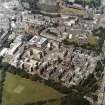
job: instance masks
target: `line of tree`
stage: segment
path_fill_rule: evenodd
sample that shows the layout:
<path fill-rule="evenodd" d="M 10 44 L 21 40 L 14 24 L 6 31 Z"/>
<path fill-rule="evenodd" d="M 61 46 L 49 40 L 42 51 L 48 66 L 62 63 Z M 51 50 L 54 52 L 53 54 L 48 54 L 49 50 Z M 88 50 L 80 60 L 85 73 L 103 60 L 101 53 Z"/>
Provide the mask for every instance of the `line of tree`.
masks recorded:
<path fill-rule="evenodd" d="M 3 90 L 5 79 L 6 74 L 4 70 L 0 70 L 0 105 L 1 105 L 2 102 Z"/>
<path fill-rule="evenodd" d="M 87 5 L 88 5 L 93 8 L 96 7 L 94 8 L 99 8 L 97 7 L 101 6 L 101 0 L 75 0 L 75 3 L 83 5 L 85 7 Z"/>

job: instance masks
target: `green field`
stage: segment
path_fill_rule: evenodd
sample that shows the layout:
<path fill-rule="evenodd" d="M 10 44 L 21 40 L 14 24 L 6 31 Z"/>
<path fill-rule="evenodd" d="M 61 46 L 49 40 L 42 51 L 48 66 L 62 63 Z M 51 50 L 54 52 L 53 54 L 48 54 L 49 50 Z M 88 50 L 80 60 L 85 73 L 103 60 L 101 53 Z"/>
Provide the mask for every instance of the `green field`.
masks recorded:
<path fill-rule="evenodd" d="M 87 42 L 83 44 L 88 44 L 94 46 L 96 46 L 97 42 L 97 37 L 95 36 L 88 36 L 87 38 Z M 74 43 L 78 43 L 79 39 L 76 37 L 74 36 L 70 39 L 64 40 L 69 44 Z"/>
<path fill-rule="evenodd" d="M 30 80 L 24 79 L 18 76 L 8 73 L 7 72 L 6 77 L 3 93 L 3 98 L 2 105 L 26 105 L 28 103 L 35 103 L 39 101 L 50 101 L 46 104 L 49 105 L 59 105 L 60 103 L 60 98 L 64 95 L 51 88 L 39 82 L 34 82 Z"/>
<path fill-rule="evenodd" d="M 89 36 L 88 39 L 88 43 L 91 45 L 96 45 L 97 43 L 97 37 L 95 36 Z"/>

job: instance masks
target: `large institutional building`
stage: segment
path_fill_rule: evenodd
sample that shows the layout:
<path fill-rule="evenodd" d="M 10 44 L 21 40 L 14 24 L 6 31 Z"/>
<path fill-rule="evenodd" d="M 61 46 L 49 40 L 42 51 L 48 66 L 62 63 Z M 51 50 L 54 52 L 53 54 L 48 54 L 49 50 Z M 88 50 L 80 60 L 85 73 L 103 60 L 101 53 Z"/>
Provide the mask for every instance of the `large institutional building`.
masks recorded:
<path fill-rule="evenodd" d="M 57 13 L 57 12 L 59 9 L 59 2 L 58 1 L 60 0 L 0 0 L 0 3 L 4 3 L 4 6 L 7 8 L 14 8 L 19 7 L 19 4 L 21 4 L 24 8 L 34 10 L 32 11 L 37 11 L 38 10 L 44 13 L 44 12 L 47 13 Z"/>
<path fill-rule="evenodd" d="M 39 3 L 38 3 L 40 7 L 41 11 L 50 12 L 57 12 L 59 8 L 58 3 L 58 1 L 56 0 L 39 0 Z"/>
<path fill-rule="evenodd" d="M 105 6 L 105 0 L 101 0 L 101 5 L 104 6 Z"/>

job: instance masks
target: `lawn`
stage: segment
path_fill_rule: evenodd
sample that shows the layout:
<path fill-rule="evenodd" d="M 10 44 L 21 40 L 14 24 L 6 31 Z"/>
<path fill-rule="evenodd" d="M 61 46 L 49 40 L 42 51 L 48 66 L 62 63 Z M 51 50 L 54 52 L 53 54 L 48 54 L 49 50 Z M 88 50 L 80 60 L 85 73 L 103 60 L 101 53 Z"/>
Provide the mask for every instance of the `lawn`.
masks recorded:
<path fill-rule="evenodd" d="M 3 93 L 3 100 L 2 105 L 26 105 L 28 103 L 35 103 L 39 101 L 43 101 L 48 100 L 46 101 L 50 100 L 49 101 L 48 105 L 59 105 L 60 103 L 60 98 L 64 95 L 55 90 L 49 87 L 44 85 L 43 83 L 31 81 L 31 80 L 24 79 L 16 75 L 15 75 L 8 73 L 7 72 L 6 77 Z M 52 100 L 56 100 L 57 101 L 52 101 Z"/>
<path fill-rule="evenodd" d="M 88 44 L 94 46 L 96 46 L 97 42 L 97 37 L 95 36 L 88 36 L 87 38 L 87 42 L 83 44 Z M 77 37 L 73 37 L 70 39 L 65 40 L 67 44 L 75 43 L 79 43 L 78 42 L 79 39 Z"/>
<path fill-rule="evenodd" d="M 80 15 L 85 15 L 87 13 L 83 10 L 82 10 L 71 8 L 65 8 L 61 9 L 61 14 L 72 13 Z"/>
<path fill-rule="evenodd" d="M 89 36 L 88 39 L 88 43 L 91 45 L 96 45 L 97 43 L 97 37 L 95 36 Z"/>

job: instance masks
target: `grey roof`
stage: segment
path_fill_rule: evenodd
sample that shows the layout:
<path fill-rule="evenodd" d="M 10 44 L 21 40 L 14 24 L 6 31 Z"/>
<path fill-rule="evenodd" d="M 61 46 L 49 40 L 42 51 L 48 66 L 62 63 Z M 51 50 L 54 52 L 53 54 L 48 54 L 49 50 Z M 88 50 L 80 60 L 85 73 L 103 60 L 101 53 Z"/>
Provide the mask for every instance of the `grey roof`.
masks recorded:
<path fill-rule="evenodd" d="M 56 5 L 57 4 L 57 0 L 39 0 L 40 5 L 41 4 L 52 5 Z"/>
<path fill-rule="evenodd" d="M 6 15 L 0 14 L 0 30 L 1 28 L 5 29 L 9 29 L 9 21 L 8 17 L 4 16 Z"/>

